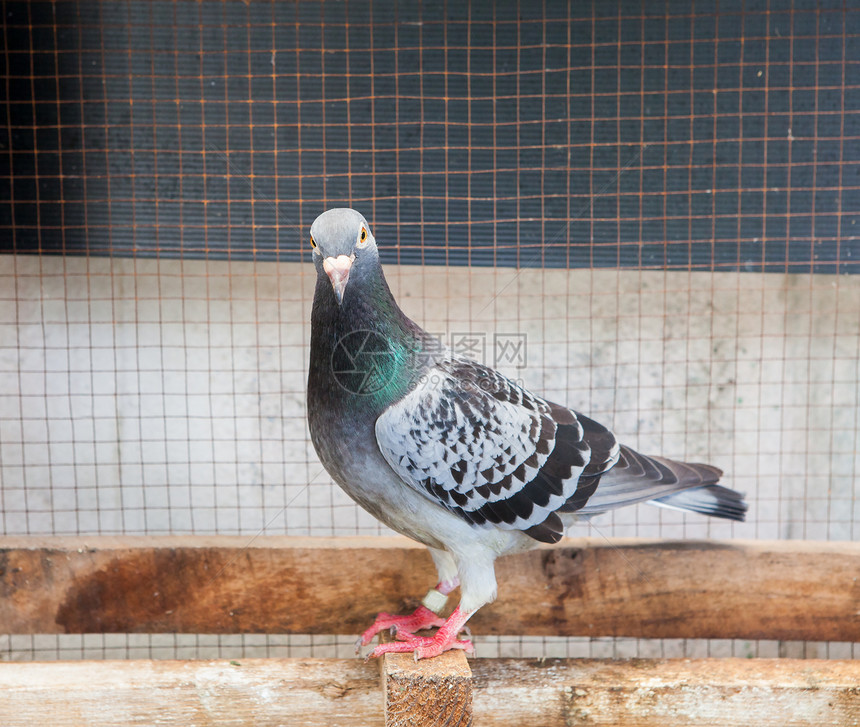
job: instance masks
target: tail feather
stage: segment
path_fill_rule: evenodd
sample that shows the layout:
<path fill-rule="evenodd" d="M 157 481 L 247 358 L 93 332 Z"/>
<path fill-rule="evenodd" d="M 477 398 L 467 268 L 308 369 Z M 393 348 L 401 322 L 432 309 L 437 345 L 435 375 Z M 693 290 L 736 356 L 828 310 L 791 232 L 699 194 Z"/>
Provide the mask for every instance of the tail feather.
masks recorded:
<path fill-rule="evenodd" d="M 562 507 L 560 511 L 575 512 L 582 516 L 594 515 L 621 507 L 643 502 L 669 508 L 695 512 L 707 515 L 740 521 L 744 520 L 747 506 L 740 493 L 717 484 L 723 472 L 711 465 L 679 462 L 660 457 L 645 456 L 623 445 L 617 464 L 609 471 L 593 476 L 598 481 L 596 489 L 584 507 Z"/>
<path fill-rule="evenodd" d="M 748 506 L 744 500 L 742 494 L 720 485 L 714 484 L 675 492 L 666 496 L 647 501 L 651 504 L 672 509 L 694 512 L 710 516 L 739 521 L 744 521 Z"/>

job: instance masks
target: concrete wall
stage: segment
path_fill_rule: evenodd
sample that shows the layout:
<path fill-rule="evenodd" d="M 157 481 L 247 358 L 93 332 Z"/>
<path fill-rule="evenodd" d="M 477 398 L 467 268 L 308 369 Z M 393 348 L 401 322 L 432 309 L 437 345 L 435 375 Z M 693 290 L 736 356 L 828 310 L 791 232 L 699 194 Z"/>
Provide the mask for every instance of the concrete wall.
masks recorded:
<path fill-rule="evenodd" d="M 357 508 L 322 472 L 307 437 L 304 405 L 313 269 L 308 265 L 1 256 L 0 273 L 0 534 L 120 533 L 369 534 L 383 531 L 373 518 Z M 388 267 L 388 279 L 405 312 L 456 348 L 472 346 L 479 356 L 549 398 L 566 403 L 611 425 L 629 444 L 646 452 L 710 462 L 726 470 L 726 483 L 747 493 L 752 507 L 748 524 L 734 525 L 643 506 L 598 519 L 591 534 L 659 536 L 847 539 L 860 535 L 860 414 L 860 277 L 721 273 Z"/>

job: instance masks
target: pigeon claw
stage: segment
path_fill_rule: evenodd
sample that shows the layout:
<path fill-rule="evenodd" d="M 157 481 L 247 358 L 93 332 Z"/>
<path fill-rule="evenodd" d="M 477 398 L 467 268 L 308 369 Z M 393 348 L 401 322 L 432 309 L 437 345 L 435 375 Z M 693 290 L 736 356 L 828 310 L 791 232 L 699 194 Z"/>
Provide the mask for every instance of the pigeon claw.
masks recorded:
<path fill-rule="evenodd" d="M 356 646 L 367 646 L 379 632 L 388 631 L 398 638 L 414 635 L 415 631 L 436 627 L 440 627 L 446 622 L 424 606 L 420 606 L 410 615 L 394 615 L 383 612 L 379 614 L 373 624 L 362 634 Z"/>
<path fill-rule="evenodd" d="M 413 652 L 415 659 L 429 658 L 453 649 L 460 649 L 474 655 L 474 647 L 470 639 L 459 639 L 460 633 L 464 630 L 465 624 L 473 612 L 463 612 L 459 607 L 444 621 L 427 608 L 422 606 L 409 617 L 399 617 L 397 623 L 402 627 L 397 629 L 396 641 L 378 644 L 367 658 L 378 657 L 387 653 L 396 653 Z M 387 614 L 380 614 L 375 624 L 365 632 L 365 636 L 379 625 L 375 633 L 385 629 L 391 622 L 392 617 Z M 416 636 L 412 631 L 435 625 L 439 626 L 438 631 L 431 637 Z M 416 628 L 412 628 L 416 623 L 421 624 Z"/>
<path fill-rule="evenodd" d="M 367 658 L 379 657 L 387 653 L 398 653 L 413 652 L 415 660 L 434 657 L 453 649 L 463 650 L 470 654 L 474 654 L 474 646 L 470 640 L 463 640 L 452 637 L 448 632 L 441 630 L 431 637 L 425 637 L 410 635 L 399 636 L 399 641 L 390 642 L 377 645 Z"/>

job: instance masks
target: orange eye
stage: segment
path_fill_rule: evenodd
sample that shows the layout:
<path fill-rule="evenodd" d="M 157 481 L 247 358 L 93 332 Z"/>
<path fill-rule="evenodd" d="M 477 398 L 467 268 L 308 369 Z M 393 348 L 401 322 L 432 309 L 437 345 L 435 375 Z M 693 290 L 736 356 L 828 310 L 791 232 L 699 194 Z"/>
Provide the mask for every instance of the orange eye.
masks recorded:
<path fill-rule="evenodd" d="M 360 242 L 365 242 L 367 239 L 367 233 L 368 235 L 366 228 L 362 227 L 360 235 Z"/>
<path fill-rule="evenodd" d="M 310 238 L 310 244 L 312 248 L 316 248 L 316 243 L 312 236 Z"/>

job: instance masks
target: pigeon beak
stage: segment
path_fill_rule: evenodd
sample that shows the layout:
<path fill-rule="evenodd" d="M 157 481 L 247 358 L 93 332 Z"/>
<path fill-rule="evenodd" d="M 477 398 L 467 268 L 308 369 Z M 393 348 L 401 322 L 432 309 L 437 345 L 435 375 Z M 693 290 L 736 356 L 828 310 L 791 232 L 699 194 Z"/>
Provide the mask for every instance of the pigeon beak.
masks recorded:
<path fill-rule="evenodd" d="M 338 305 L 341 305 L 346 287 L 349 279 L 350 270 L 354 260 L 354 256 L 340 255 L 336 257 L 326 257 L 323 262 L 323 267 L 331 282 Z"/>

